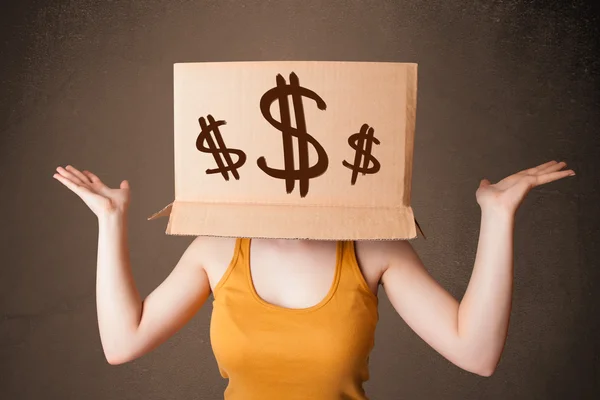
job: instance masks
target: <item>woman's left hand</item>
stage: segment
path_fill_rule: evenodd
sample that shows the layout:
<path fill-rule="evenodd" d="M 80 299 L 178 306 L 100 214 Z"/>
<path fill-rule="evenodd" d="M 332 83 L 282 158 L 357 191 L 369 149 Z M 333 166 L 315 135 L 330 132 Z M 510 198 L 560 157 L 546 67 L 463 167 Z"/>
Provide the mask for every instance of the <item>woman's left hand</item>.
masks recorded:
<path fill-rule="evenodd" d="M 510 213 L 514 215 L 528 192 L 535 187 L 541 185 L 575 174 L 573 170 L 566 170 L 560 171 L 560 169 L 566 166 L 565 162 L 550 161 L 535 167 L 523 170 L 507 177 L 497 183 L 493 184 L 487 179 L 482 179 L 476 193 L 476 199 L 481 208 L 492 209 Z"/>

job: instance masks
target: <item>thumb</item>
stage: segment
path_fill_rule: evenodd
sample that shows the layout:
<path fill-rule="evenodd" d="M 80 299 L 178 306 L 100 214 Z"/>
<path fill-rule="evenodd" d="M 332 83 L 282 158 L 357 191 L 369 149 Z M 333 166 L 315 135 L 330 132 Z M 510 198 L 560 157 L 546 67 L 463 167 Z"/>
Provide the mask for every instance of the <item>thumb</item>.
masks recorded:
<path fill-rule="evenodd" d="M 480 181 L 480 185 L 478 186 L 483 187 L 485 187 L 489 185 L 490 185 L 491 182 L 487 179 L 486 180 L 485 178 Z"/>
<path fill-rule="evenodd" d="M 120 185 L 120 188 L 123 189 L 130 189 L 130 188 L 129 184 L 127 180 L 123 180 Z"/>

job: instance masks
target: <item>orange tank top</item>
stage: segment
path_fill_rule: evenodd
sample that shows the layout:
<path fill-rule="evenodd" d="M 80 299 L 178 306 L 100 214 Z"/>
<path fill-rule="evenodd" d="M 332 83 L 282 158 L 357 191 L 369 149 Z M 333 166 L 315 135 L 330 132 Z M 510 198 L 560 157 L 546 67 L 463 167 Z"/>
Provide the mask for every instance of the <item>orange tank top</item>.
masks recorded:
<path fill-rule="evenodd" d="M 358 266 L 352 241 L 337 242 L 336 270 L 333 282 L 328 293 L 322 301 L 312 307 L 300 309 L 285 308 L 267 302 L 260 298 L 252 282 L 250 270 L 250 239 L 237 239 L 234 256 L 228 268 L 214 290 L 213 308 L 210 325 L 210 340 L 221 376 L 229 380 L 224 396 L 225 400 L 311 399 L 316 400 L 367 399 L 362 384 L 369 379 L 369 356 L 374 344 L 375 329 L 379 318 L 378 309 L 378 299 L 370 290 Z"/>

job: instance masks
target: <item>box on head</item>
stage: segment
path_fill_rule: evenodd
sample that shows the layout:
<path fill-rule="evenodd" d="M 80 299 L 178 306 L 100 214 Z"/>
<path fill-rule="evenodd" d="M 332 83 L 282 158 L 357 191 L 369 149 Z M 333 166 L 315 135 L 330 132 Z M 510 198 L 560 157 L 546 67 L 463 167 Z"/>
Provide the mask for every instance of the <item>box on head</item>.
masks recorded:
<path fill-rule="evenodd" d="M 285 61 L 267 62 L 178 63 L 174 65 L 174 132 L 175 200 L 148 220 L 169 216 L 166 234 L 182 235 L 340 240 L 410 239 L 417 238 L 417 227 L 424 237 L 410 206 L 417 89 L 417 65 L 412 63 Z"/>

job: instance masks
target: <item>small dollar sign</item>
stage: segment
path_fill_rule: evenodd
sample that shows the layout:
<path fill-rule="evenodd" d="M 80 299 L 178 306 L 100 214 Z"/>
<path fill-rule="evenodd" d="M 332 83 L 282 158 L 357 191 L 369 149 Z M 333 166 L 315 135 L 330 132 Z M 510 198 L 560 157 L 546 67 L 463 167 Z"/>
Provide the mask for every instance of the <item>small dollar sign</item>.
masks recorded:
<path fill-rule="evenodd" d="M 282 75 L 278 74 L 276 78 L 277 86 L 267 91 L 260 100 L 260 109 L 265 119 L 273 126 L 281 132 L 283 141 L 284 169 L 276 169 L 267 166 L 265 157 L 260 157 L 257 161 L 258 166 L 269 176 L 280 179 L 285 179 L 287 194 L 292 193 L 297 179 L 300 185 L 300 196 L 305 197 L 308 192 L 309 180 L 323 174 L 328 169 L 328 157 L 325 151 L 318 141 L 307 132 L 302 96 L 307 97 L 315 101 L 319 110 L 326 110 L 326 105 L 323 99 L 314 92 L 301 86 L 297 75 L 293 71 L 290 75 L 290 84 L 288 85 Z M 278 101 L 281 122 L 276 120 L 271 116 L 270 107 L 276 99 Z M 317 162 L 309 167 L 308 147 L 309 142 L 317 152 Z M 297 138 L 298 148 L 298 169 L 294 168 L 293 137 Z M 290 106 L 288 96 L 292 98 L 296 127 L 291 126 Z"/>
<path fill-rule="evenodd" d="M 358 173 L 359 171 L 364 175 L 368 173 L 373 174 L 378 172 L 380 168 L 380 164 L 376 158 L 371 154 L 373 142 L 379 146 L 380 142 L 374 135 L 374 129 L 366 124 L 363 124 L 359 132 L 352 135 L 348 138 L 348 144 L 356 151 L 355 156 L 354 164 L 351 164 L 344 160 L 342 164 L 353 171 L 352 174 L 351 185 L 355 185 Z M 363 165 L 361 166 L 361 161 L 363 161 Z M 372 161 L 373 165 L 369 166 Z"/>
<path fill-rule="evenodd" d="M 227 148 L 224 142 L 218 127 L 227 123 L 223 120 L 216 121 L 211 114 L 207 115 L 208 122 L 202 117 L 198 118 L 201 129 L 196 141 L 196 147 L 199 151 L 212 154 L 218 167 L 214 169 L 207 169 L 205 174 L 221 173 L 225 180 L 229 181 L 229 176 L 228 172 L 231 171 L 236 180 L 239 180 L 239 174 L 237 170 L 246 162 L 246 154 L 241 150 Z M 238 158 L 237 162 L 233 163 L 230 153 L 236 154 Z M 214 135 L 214 139 L 211 135 L 211 131 Z M 204 145 L 205 141 L 208 146 Z"/>

